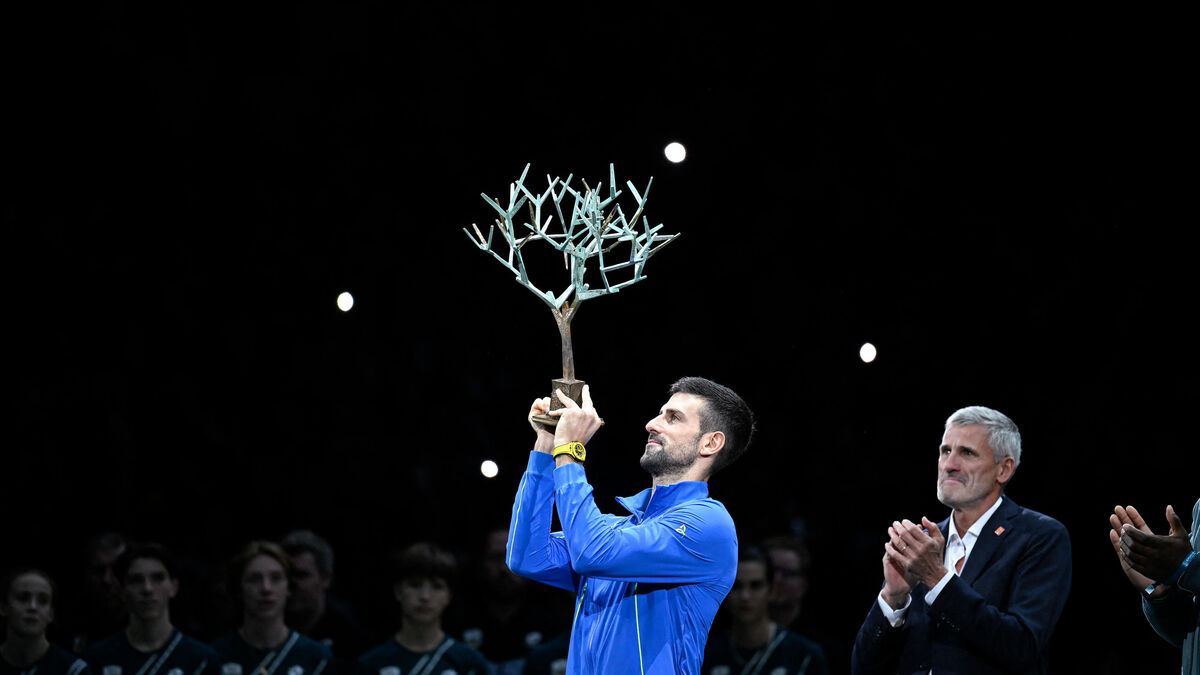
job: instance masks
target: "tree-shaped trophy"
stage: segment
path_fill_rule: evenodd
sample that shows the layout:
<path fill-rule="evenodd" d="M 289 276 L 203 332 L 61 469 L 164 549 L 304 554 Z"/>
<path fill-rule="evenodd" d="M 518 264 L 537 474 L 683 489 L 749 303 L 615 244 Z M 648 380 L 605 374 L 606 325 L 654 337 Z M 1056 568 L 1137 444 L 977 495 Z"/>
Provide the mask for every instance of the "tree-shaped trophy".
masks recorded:
<path fill-rule="evenodd" d="M 502 207 L 499 200 L 480 194 L 499 215 L 485 236 L 473 222 L 474 234 L 464 229 L 475 245 L 492 256 L 516 275 L 516 280 L 549 306 L 557 324 L 561 340 L 563 376 L 551 382 L 551 410 L 563 406 L 553 392 L 559 389 L 576 402 L 580 401 L 584 382 L 576 377 L 570 325 L 583 301 L 617 292 L 645 278 L 644 267 L 650 257 L 679 235 L 659 233 L 664 225 L 650 226 L 643 215 L 652 179 L 640 195 L 632 182 L 625 183 L 636 202 L 636 209 L 628 219 L 617 200 L 624 192 L 616 188 L 614 169 L 610 164 L 609 198 L 601 199 L 602 182 L 593 190 L 584 181 L 582 193 L 571 187 L 571 175 L 564 181 L 547 176 L 548 188 L 537 196 L 523 184 L 530 168 L 528 164 L 518 180 L 509 187 L 508 206 Z M 522 248 L 534 241 L 544 242 L 562 254 L 570 282 L 560 294 L 541 290 L 529 280 Z M 595 257 L 599 287 L 593 289 L 585 280 L 588 264 Z M 558 418 L 540 414 L 534 420 L 552 428 Z M 518 226 L 516 220 L 525 205 L 531 221 Z M 564 216 L 563 201 L 568 194 L 573 198 L 568 218 Z M 503 252 L 496 236 L 497 229 L 507 250 Z M 543 217 L 543 209 L 549 210 L 552 204 L 553 212 Z M 553 227 L 555 214 L 559 226 Z"/>

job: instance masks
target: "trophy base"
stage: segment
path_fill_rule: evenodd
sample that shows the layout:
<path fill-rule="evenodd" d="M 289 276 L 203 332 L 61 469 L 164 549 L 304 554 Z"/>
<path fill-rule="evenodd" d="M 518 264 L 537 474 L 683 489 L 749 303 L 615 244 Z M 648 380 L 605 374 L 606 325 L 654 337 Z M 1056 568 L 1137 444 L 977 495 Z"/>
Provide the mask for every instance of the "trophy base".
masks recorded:
<path fill-rule="evenodd" d="M 578 405 L 582 405 L 582 392 L 586 381 L 580 380 L 570 380 L 559 378 L 553 380 L 550 397 L 551 405 L 549 410 L 556 410 L 565 407 L 555 392 L 560 389 L 572 400 Z M 532 417 L 533 421 L 552 431 L 556 426 L 559 418 L 548 415 L 540 414 Z"/>

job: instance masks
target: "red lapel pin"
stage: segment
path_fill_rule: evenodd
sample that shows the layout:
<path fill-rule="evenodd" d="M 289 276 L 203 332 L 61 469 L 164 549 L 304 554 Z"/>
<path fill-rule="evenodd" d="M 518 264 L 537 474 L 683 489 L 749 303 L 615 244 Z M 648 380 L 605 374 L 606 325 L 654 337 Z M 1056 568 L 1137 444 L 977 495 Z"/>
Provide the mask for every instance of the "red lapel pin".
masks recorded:
<path fill-rule="evenodd" d="M 1001 535 L 1005 530 L 1006 529 L 1002 526 L 998 526 L 994 532 L 997 536 Z"/>

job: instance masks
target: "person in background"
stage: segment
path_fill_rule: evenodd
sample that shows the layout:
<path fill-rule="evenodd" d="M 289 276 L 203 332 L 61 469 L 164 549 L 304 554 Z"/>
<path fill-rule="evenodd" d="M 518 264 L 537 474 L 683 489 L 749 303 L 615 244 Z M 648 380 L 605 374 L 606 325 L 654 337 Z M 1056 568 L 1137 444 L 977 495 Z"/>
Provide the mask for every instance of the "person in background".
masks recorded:
<path fill-rule="evenodd" d="M 393 593 L 399 605 L 401 620 L 399 628 L 392 638 L 362 655 L 358 660 L 359 675 L 387 675 L 395 673 L 406 675 L 441 675 L 447 672 L 462 675 L 486 675 L 491 669 L 489 662 L 477 651 L 447 635 L 442 626 L 442 617 L 452 599 L 457 567 L 453 555 L 432 543 L 420 542 L 406 547 L 398 557 L 393 574 Z"/>
<path fill-rule="evenodd" d="M 124 630 L 92 645 L 84 653 L 84 658 L 99 675 L 131 675 L 178 672 L 184 675 L 217 675 L 218 656 L 212 648 L 178 630 L 172 623 L 169 603 L 178 593 L 179 585 L 176 561 L 165 547 L 153 542 L 129 546 L 114 564 L 114 574 L 121 584 L 123 600 L 130 620 Z"/>
<path fill-rule="evenodd" d="M 334 578 L 334 551 L 327 541 L 310 530 L 296 530 L 285 535 L 279 543 L 292 560 L 293 566 L 290 591 L 285 616 L 286 624 L 302 634 L 328 646 L 338 662 L 339 670 L 349 671 L 357 657 L 371 645 L 365 631 L 349 606 L 339 600 L 331 591 Z"/>
<path fill-rule="evenodd" d="M 127 614 L 122 600 L 121 585 L 114 572 L 114 564 L 127 547 L 127 541 L 123 535 L 114 531 L 105 531 L 89 537 L 85 549 L 83 588 L 79 605 L 70 612 L 72 623 L 70 627 L 72 652 L 81 653 L 94 641 L 105 638 L 122 629 L 127 624 Z"/>
<path fill-rule="evenodd" d="M 470 588 L 462 596 L 465 606 L 462 640 L 485 656 L 501 675 L 520 673 L 529 654 L 550 636 L 565 628 L 555 612 L 548 611 L 539 603 L 538 590 L 521 577 L 513 573 L 505 564 L 505 548 L 508 537 L 508 528 L 505 524 L 491 527 L 484 532 L 483 553 Z"/>
<path fill-rule="evenodd" d="M 733 675 L 743 673 L 768 673 L 774 675 L 830 675 L 825 653 L 819 645 L 787 629 L 770 617 L 769 608 L 776 576 L 771 558 L 758 548 L 746 546 L 739 549 L 737 573 L 733 587 L 724 604 L 731 618 L 730 632 L 709 635 L 701 673 L 705 675 Z"/>
<path fill-rule="evenodd" d="M 92 675 L 86 662 L 72 653 L 49 642 L 46 636 L 46 629 L 54 619 L 55 584 L 49 575 L 39 570 L 28 568 L 9 573 L 3 580 L 3 597 L 0 601 L 0 613 L 5 625 L 4 641 L 0 645 L 0 675 Z"/>
<path fill-rule="evenodd" d="M 286 626 L 284 615 L 290 587 L 289 578 L 293 565 L 285 551 L 274 542 L 254 541 L 242 549 L 228 564 L 227 587 L 241 616 L 240 626 L 233 632 L 216 639 L 212 644 L 219 657 L 222 675 L 319 675 L 328 670 L 333 657 L 329 648 Z"/>

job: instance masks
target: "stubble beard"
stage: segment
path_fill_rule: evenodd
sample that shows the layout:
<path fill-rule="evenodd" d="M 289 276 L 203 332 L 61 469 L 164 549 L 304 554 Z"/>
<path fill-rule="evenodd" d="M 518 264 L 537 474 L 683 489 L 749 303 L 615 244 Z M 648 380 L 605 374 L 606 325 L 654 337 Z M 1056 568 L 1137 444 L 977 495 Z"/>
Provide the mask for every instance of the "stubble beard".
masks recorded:
<path fill-rule="evenodd" d="M 985 495 L 979 495 L 973 494 L 971 486 L 967 483 L 948 477 L 941 477 L 937 484 L 937 497 L 940 503 L 952 509 L 962 509 L 970 506 L 980 501 Z M 958 492 L 957 496 L 950 496 L 945 488 L 946 483 L 953 482 L 957 484 L 958 488 Z"/>
<path fill-rule="evenodd" d="M 689 453 L 674 453 L 663 438 L 658 436 L 650 437 L 658 442 L 656 444 L 647 443 L 645 451 L 640 460 L 640 466 L 654 478 L 683 475 L 695 462 L 695 452 Z M 693 441 L 698 447 L 699 433 Z"/>

